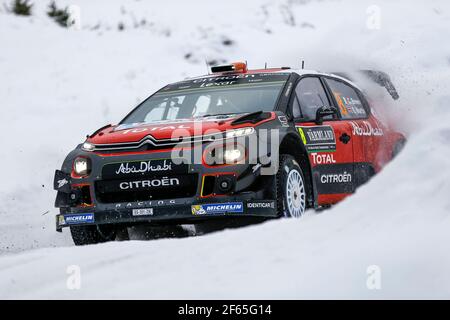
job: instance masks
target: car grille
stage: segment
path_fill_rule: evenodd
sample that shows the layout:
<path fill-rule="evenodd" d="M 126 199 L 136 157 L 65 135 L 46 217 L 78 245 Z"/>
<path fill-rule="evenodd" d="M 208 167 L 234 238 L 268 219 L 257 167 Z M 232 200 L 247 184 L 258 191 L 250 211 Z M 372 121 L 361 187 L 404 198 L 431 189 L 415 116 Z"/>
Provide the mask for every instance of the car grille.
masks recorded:
<path fill-rule="evenodd" d="M 155 186 L 142 185 L 145 181 L 149 183 L 155 179 L 159 182 L 159 177 L 148 177 L 125 179 L 105 180 L 95 181 L 95 192 L 97 201 L 101 203 L 108 203 L 131 202 L 151 200 L 157 200 L 172 199 L 195 196 L 197 192 L 198 178 L 198 174 L 184 174 L 186 175 L 181 175 L 165 177 L 169 181 L 179 181 L 180 185 Z M 122 190 L 119 187 L 122 182 L 128 189 Z M 133 186 L 141 186 L 138 188 L 133 188 Z"/>

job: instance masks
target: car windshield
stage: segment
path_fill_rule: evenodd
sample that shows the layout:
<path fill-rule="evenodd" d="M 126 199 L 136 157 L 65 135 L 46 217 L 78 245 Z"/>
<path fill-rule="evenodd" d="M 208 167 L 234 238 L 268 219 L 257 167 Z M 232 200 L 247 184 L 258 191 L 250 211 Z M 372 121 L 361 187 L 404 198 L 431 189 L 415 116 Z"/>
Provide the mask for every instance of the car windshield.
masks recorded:
<path fill-rule="evenodd" d="M 283 87 L 289 77 L 289 73 L 259 73 L 257 74 L 227 75 L 215 77 L 202 78 L 184 81 L 169 85 L 159 91 L 143 102 L 120 123 L 123 124 L 146 123 L 183 119 L 192 119 L 210 116 L 236 114 L 249 113 L 259 111 L 273 111 L 277 101 Z"/>

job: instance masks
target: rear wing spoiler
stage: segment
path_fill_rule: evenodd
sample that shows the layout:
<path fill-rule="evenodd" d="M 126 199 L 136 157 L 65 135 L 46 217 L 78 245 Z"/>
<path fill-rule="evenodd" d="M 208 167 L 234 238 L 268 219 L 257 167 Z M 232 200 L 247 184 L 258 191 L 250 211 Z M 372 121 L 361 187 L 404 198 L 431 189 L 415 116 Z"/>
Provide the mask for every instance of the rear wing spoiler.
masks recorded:
<path fill-rule="evenodd" d="M 399 95 L 390 78 L 388 74 L 384 72 L 380 71 L 372 70 L 360 70 L 356 73 L 360 74 L 366 78 L 385 88 L 392 98 L 395 100 L 399 99 Z M 343 72 L 335 72 L 334 74 L 338 75 L 351 81 L 353 81 L 351 76 L 347 73 Z"/>

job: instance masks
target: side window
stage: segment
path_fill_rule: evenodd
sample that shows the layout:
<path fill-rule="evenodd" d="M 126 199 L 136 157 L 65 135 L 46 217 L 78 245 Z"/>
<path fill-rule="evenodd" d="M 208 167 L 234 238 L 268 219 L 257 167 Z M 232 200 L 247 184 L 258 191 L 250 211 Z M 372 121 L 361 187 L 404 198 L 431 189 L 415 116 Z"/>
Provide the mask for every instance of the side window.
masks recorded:
<path fill-rule="evenodd" d="M 327 84 L 330 88 L 335 99 L 343 119 L 349 119 L 366 118 L 368 114 L 360 98 L 355 90 L 351 87 L 343 82 L 331 79 L 326 79 Z"/>
<path fill-rule="evenodd" d="M 327 96 L 321 82 L 319 78 L 315 77 L 309 77 L 300 80 L 295 90 L 296 96 L 294 100 L 293 107 L 293 116 L 303 118 L 308 121 L 309 120 L 315 120 L 316 114 L 317 109 L 323 106 L 330 106 Z"/>
<path fill-rule="evenodd" d="M 300 109 L 300 107 L 297 95 L 294 95 L 293 107 L 292 112 L 292 116 L 295 118 L 301 118 L 302 116 Z"/>

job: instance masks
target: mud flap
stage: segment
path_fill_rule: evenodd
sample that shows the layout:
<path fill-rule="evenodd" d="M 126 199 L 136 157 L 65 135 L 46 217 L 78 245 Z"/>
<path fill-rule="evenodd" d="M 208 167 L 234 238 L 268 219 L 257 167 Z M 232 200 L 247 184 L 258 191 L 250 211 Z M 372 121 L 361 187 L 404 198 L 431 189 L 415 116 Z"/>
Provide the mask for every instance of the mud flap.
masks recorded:
<path fill-rule="evenodd" d="M 54 190 L 59 191 L 57 192 L 70 193 L 71 189 L 70 185 L 71 183 L 71 179 L 70 175 L 60 170 L 56 170 L 55 173 L 53 187 L 54 185 Z"/>
<path fill-rule="evenodd" d="M 54 190 L 58 191 L 57 196 L 55 202 L 55 207 L 59 208 L 64 207 L 69 207 L 71 201 L 70 197 L 72 192 L 71 187 L 71 179 L 70 175 L 60 170 L 56 170 L 55 173 L 53 186 Z"/>

